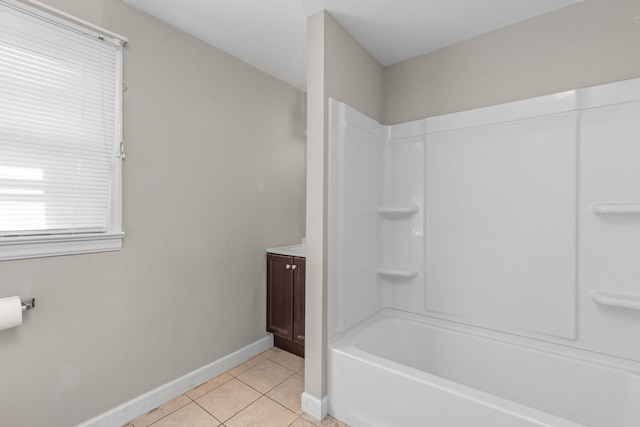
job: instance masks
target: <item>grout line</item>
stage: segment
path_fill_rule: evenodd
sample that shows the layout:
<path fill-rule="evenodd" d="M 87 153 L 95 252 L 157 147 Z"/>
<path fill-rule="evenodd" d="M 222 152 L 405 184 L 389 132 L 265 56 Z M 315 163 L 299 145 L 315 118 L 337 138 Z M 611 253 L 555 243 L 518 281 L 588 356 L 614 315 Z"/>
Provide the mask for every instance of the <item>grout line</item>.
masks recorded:
<path fill-rule="evenodd" d="M 237 378 L 230 374 L 229 373 L 230 379 L 221 383 L 212 389 L 206 392 L 194 399 L 186 394 L 201 386 L 207 383 L 208 382 L 220 377 L 226 374 L 228 371 L 221 374 L 206 382 L 199 385 L 184 393 L 185 396 L 189 398 L 193 401 L 195 402 L 196 399 L 199 399 L 207 394 L 208 394 L 213 391 L 232 380 Z"/>
<path fill-rule="evenodd" d="M 190 404 L 192 402 L 189 402 L 177 408 L 158 419 L 149 424 L 147 424 L 147 427 L 150 427 L 157 423 L 168 416 Z M 174 400 L 175 400 L 184 395 L 185 394 L 178 396 L 177 397 L 166 402 L 158 407 L 143 415 L 144 416 L 145 416 L 153 412 L 158 410 L 162 406 Z M 185 395 L 188 399 L 192 401 L 189 397 Z M 134 419 L 131 423 L 133 423 Z"/>
<path fill-rule="evenodd" d="M 283 383 L 296 374 L 294 371 L 293 373 L 280 382 L 278 383 L 266 392 L 264 392 L 264 393 L 259 390 L 258 390 L 249 384 L 245 382 L 239 378 L 235 378 L 237 379 L 244 384 L 255 390 L 261 394 L 265 395 L 270 392 L 277 387 Z"/>
<path fill-rule="evenodd" d="M 298 417 L 291 422 L 288 426 L 291 426 L 292 425 L 302 417 L 299 414 Z"/>
<path fill-rule="evenodd" d="M 239 379 L 239 376 L 243 375 L 253 369 L 259 366 L 267 361 L 269 361 L 269 359 L 266 359 L 262 361 L 244 371 L 236 376 L 231 376 L 237 379 Z"/>
<path fill-rule="evenodd" d="M 268 396 L 266 394 L 263 396 L 270 400 L 279 405 L 288 411 L 292 413 L 298 417 L 300 417 L 300 415 L 295 412 L 291 409 L 287 407 L 281 403 Z"/>
<path fill-rule="evenodd" d="M 234 417 L 238 414 L 243 411 L 262 397 L 263 396 L 259 396 L 256 400 L 252 401 L 232 415 L 225 420 L 222 421 L 215 417 L 212 413 L 208 411 L 202 406 L 197 402 L 194 402 L 204 410 L 215 419 L 222 423 L 223 423 L 230 420 L 230 419 Z"/>
<path fill-rule="evenodd" d="M 192 402 L 194 403 L 200 407 L 202 409 L 208 414 L 223 425 L 223 421 L 222 421 L 217 418 L 210 412 L 205 408 L 197 402 L 195 401 Z"/>
<path fill-rule="evenodd" d="M 238 377 L 234 377 L 237 379 L 248 386 L 252 388 L 260 393 L 265 395 L 277 387 L 297 373 L 297 372 L 291 370 L 277 363 L 272 361 L 274 363 L 286 369 L 292 373 L 283 380 L 264 393 L 259 390 L 255 389 L 255 388 Z M 265 362 L 265 361 L 262 362 L 249 369 L 250 370 L 256 367 Z M 249 371 L 247 370 L 247 371 L 243 372 L 243 374 Z"/>
<path fill-rule="evenodd" d="M 204 410 L 208 414 L 213 417 L 217 420 L 214 415 L 209 412 L 208 410 L 198 403 L 199 402 L 194 401 L 194 403 Z M 223 422 L 219 420 L 219 422 L 220 422 L 222 423 Z"/>
<path fill-rule="evenodd" d="M 244 362 L 232 368 L 225 372 L 232 376 L 232 377 L 237 378 L 237 376 L 241 375 L 251 369 L 259 365 L 265 361 L 270 360 L 263 356 L 264 352 L 263 352 Z M 260 356 L 263 360 L 248 368 L 241 372 L 236 375 L 232 374 L 231 371 L 244 364 L 251 360 L 258 358 Z"/>

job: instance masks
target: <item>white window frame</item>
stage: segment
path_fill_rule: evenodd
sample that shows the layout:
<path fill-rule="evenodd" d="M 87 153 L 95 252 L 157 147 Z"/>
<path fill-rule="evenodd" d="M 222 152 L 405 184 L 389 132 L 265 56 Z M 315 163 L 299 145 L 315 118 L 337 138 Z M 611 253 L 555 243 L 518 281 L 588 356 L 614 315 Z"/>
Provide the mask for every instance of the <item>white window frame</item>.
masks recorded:
<path fill-rule="evenodd" d="M 127 39 L 123 37 L 36 1 L 0 0 L 1 2 L 30 14 L 58 24 L 63 27 L 108 40 L 113 42 L 119 52 L 117 56 L 117 78 L 116 82 L 118 89 L 116 99 L 116 119 L 117 123 L 116 136 L 114 143 L 114 152 L 118 154 L 115 163 L 112 179 L 112 187 L 108 227 L 106 232 L 74 234 L 60 234 L 0 237 L 0 260 L 7 260 L 90 253 L 121 250 L 124 236 L 122 225 L 122 161 L 124 157 L 122 133 L 122 105 L 123 89 L 122 49 L 127 43 Z"/>

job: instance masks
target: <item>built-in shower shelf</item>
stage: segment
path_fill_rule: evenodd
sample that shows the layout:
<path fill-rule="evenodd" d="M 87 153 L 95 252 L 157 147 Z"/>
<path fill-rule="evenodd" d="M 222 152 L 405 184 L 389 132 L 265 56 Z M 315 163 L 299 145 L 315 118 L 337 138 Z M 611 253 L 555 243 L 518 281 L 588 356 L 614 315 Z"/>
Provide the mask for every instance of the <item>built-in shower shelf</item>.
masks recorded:
<path fill-rule="evenodd" d="M 412 268 L 399 266 L 392 266 L 384 265 L 386 266 L 381 266 L 377 268 L 377 273 L 382 276 L 400 278 L 412 278 L 418 275 L 418 271 Z"/>
<path fill-rule="evenodd" d="M 415 205 L 393 206 L 385 205 L 387 206 L 378 206 L 378 212 L 382 215 L 395 216 L 408 215 L 413 215 L 419 211 L 419 207 Z"/>
<path fill-rule="evenodd" d="M 640 214 L 640 203 L 634 203 L 632 204 L 595 204 L 591 206 L 591 212 L 598 214 Z"/>
<path fill-rule="evenodd" d="M 592 300 L 600 304 L 608 306 L 636 310 L 640 310 L 640 294 L 630 294 L 601 290 L 592 290 L 589 295 Z"/>

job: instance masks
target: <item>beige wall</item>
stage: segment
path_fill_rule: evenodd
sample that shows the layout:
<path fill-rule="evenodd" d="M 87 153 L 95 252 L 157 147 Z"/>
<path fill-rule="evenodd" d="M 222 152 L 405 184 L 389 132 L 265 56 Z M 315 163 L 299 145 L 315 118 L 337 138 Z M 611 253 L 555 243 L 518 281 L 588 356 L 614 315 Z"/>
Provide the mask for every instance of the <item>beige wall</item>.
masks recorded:
<path fill-rule="evenodd" d="M 0 296 L 20 295 L 37 297 L 37 308 L 26 315 L 24 326 L 0 332 L 0 426 L 67 427 L 83 421 L 232 352 L 265 336 L 265 247 L 298 242 L 304 234 L 305 172 L 305 94 L 116 0 L 46 0 L 48 4 L 129 37 L 125 60 L 124 133 L 127 155 L 124 165 L 124 249 L 119 252 L 0 262 Z"/>
<path fill-rule="evenodd" d="M 582 3 L 493 32 L 426 55 L 405 61 L 385 68 L 383 123 L 395 124 L 431 116 L 490 105 L 640 76 L 640 22 L 634 19 L 640 15 L 640 0 L 588 0 Z"/>
<path fill-rule="evenodd" d="M 383 104 L 382 94 L 383 82 L 383 68 L 377 60 L 344 29 L 330 14 L 326 14 L 324 21 L 325 48 L 324 69 L 325 98 L 334 98 L 351 106 L 377 121 L 381 121 Z"/>
<path fill-rule="evenodd" d="M 307 282 L 306 307 L 305 392 L 319 402 L 326 394 L 326 332 L 327 228 L 328 186 L 328 101 L 331 97 L 346 103 L 378 120 L 381 120 L 383 67 L 327 13 L 319 12 L 308 20 L 308 44 L 310 55 L 309 62 L 308 91 L 307 192 Z"/>

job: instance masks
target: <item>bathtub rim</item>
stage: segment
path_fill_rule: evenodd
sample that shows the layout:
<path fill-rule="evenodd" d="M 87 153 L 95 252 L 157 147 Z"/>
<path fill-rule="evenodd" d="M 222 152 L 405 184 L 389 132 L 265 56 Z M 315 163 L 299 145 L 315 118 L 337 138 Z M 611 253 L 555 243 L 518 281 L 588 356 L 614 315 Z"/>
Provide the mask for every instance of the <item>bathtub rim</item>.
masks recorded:
<path fill-rule="evenodd" d="M 360 348 L 356 344 L 356 339 L 362 331 L 376 324 L 389 319 L 401 319 L 420 326 L 433 328 L 441 331 L 483 339 L 499 344 L 544 354 L 577 361 L 582 363 L 593 364 L 604 369 L 624 372 L 636 378 L 640 378 L 640 362 L 596 352 L 577 348 L 570 346 L 493 330 L 435 317 L 403 311 L 393 308 L 382 308 L 343 332 L 335 334 L 328 339 L 328 352 L 332 349 L 341 350 L 354 350 L 383 360 L 387 360 Z M 406 366 L 395 362 L 400 366 Z"/>

